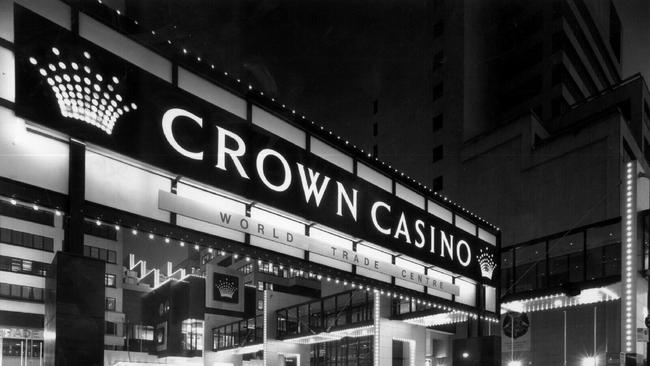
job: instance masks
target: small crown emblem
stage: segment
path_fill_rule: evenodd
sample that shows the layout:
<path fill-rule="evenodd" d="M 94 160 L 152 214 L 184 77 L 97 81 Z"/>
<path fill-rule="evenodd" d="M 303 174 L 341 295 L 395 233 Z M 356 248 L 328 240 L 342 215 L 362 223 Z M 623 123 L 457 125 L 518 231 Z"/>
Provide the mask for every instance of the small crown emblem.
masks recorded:
<path fill-rule="evenodd" d="M 76 61 L 64 62 L 61 58 L 61 52 L 55 46 L 51 50 L 54 56 L 49 60 L 39 61 L 33 57 L 29 57 L 29 62 L 39 69 L 40 74 L 50 86 L 52 91 L 57 99 L 61 115 L 67 118 L 71 118 L 88 123 L 102 130 L 110 135 L 117 120 L 124 114 L 137 109 L 137 105 L 133 103 L 127 103 L 117 91 L 120 80 L 115 76 L 108 78 L 99 73 L 95 72 L 88 65 L 92 56 L 87 52 L 83 52 L 83 62 Z"/>
<path fill-rule="evenodd" d="M 481 249 L 478 256 L 478 260 L 481 272 L 482 277 L 489 278 L 487 279 L 492 279 L 493 273 L 496 266 L 493 254 L 488 253 L 487 249 Z"/>
<path fill-rule="evenodd" d="M 219 292 L 221 297 L 232 299 L 233 299 L 234 294 L 237 290 L 237 286 L 236 288 L 234 281 L 223 280 L 219 280 L 215 285 L 215 286 Z"/>

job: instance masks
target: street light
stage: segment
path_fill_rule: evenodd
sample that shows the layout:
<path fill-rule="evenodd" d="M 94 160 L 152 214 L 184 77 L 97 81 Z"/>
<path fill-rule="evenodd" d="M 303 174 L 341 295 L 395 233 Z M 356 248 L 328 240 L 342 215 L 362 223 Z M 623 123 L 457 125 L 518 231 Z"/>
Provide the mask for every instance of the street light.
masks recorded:
<path fill-rule="evenodd" d="M 586 357 L 582 359 L 582 361 L 581 365 L 584 366 L 596 366 L 597 364 L 597 358 L 595 357 Z"/>

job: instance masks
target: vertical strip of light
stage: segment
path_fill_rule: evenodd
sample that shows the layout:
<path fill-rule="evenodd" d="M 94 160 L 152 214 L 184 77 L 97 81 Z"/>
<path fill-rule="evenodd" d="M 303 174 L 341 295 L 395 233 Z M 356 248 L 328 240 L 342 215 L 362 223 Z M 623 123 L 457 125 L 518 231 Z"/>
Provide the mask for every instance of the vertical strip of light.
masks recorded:
<path fill-rule="evenodd" d="M 621 207 L 622 207 L 623 218 L 622 232 L 623 244 L 621 247 L 624 266 L 621 266 L 623 272 L 621 277 L 623 278 L 622 289 L 623 294 L 621 303 L 622 325 L 622 348 L 628 353 L 636 353 L 636 266 L 637 268 L 635 239 L 636 231 L 636 184 L 637 166 L 636 162 L 628 162 L 625 167 L 624 180 L 625 181 Z"/>
<path fill-rule="evenodd" d="M 268 354 L 268 296 L 268 290 L 264 290 L 263 293 L 263 351 L 263 366 L 267 366 Z"/>
<path fill-rule="evenodd" d="M 380 362 L 380 299 L 381 299 L 379 291 L 375 291 L 374 294 L 374 336 L 373 343 L 374 341 L 373 347 L 374 361 L 373 366 L 379 366 Z"/>

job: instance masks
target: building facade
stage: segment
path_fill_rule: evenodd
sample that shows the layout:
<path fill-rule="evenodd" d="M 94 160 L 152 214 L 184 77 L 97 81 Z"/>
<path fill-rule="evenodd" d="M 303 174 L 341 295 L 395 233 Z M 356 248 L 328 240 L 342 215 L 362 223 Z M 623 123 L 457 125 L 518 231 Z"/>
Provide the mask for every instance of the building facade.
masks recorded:
<path fill-rule="evenodd" d="M 499 264 L 500 230 L 475 214 L 434 194 L 422 184 L 395 172 L 385 163 L 258 91 L 213 69 L 199 57 L 183 58 L 188 51 L 171 43 L 150 49 L 129 36 L 140 24 L 101 2 L 1 1 L 0 98 L 0 260 L 2 365 L 101 365 L 184 364 L 209 365 L 459 365 L 498 364 Z"/>

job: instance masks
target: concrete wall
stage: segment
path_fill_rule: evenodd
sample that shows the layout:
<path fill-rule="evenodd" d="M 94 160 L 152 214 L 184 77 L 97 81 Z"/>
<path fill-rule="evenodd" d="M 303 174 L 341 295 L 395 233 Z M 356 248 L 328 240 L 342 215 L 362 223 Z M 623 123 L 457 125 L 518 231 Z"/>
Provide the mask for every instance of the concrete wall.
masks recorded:
<path fill-rule="evenodd" d="M 620 152 L 619 115 L 612 115 L 574 132 L 560 135 L 540 146 L 533 146 L 534 132 L 540 125 L 531 117 L 526 117 L 501 129 L 479 141 L 466 145 L 462 152 L 462 168 L 458 170 L 458 186 L 450 188 L 452 196 L 462 197 L 463 204 L 484 214 L 487 219 L 501 226 L 503 247 L 589 223 L 619 216 L 619 160 Z"/>

